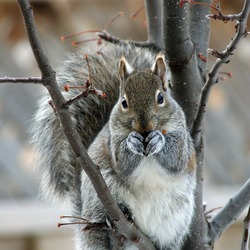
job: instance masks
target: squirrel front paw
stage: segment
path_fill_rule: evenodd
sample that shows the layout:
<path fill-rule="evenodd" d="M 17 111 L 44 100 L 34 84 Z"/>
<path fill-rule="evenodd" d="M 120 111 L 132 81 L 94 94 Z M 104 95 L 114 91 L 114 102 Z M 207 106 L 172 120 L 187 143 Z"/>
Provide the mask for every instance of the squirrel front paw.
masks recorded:
<path fill-rule="evenodd" d="M 159 152 L 163 147 L 165 142 L 165 139 L 162 133 L 158 130 L 154 130 L 148 134 L 146 138 L 141 134 L 135 131 L 131 132 L 128 137 L 127 140 L 127 145 L 130 150 L 135 154 L 143 155 L 145 156 L 149 156 Z"/>
<path fill-rule="evenodd" d="M 158 130 L 153 130 L 155 131 L 150 132 L 148 136 L 146 138 L 144 143 L 145 145 L 144 155 L 149 156 L 159 152 L 163 147 L 165 142 L 165 139 L 162 133 Z"/>
<path fill-rule="evenodd" d="M 127 147 L 135 154 L 143 155 L 144 153 L 144 137 L 139 133 L 135 131 L 132 131 L 127 138 L 126 143 L 127 141 Z"/>

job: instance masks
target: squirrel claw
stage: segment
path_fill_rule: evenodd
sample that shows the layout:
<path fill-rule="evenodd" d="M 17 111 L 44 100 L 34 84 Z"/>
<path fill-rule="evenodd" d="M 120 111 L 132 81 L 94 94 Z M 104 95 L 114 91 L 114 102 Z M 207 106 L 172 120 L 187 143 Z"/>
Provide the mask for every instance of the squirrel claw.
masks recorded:
<path fill-rule="evenodd" d="M 122 211 L 129 222 L 133 223 L 133 216 L 131 211 L 125 204 L 121 203 L 119 204 L 118 204 L 121 210 Z M 108 227 L 114 229 L 115 231 L 115 227 L 111 219 L 107 216 L 106 217 L 106 223 Z"/>

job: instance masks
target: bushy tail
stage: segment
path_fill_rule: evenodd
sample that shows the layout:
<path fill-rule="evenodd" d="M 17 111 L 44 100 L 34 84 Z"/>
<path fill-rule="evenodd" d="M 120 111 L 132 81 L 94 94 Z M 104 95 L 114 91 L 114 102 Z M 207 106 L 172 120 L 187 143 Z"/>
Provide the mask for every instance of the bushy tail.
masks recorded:
<path fill-rule="evenodd" d="M 36 155 L 36 163 L 42 179 L 42 193 L 47 197 L 55 199 L 64 197 L 68 194 L 73 194 L 75 190 L 79 190 L 79 185 L 80 171 L 78 166 L 74 160 L 74 157 L 69 145 L 62 131 L 58 117 L 55 114 L 52 108 L 48 105 L 49 97 L 47 96 L 40 101 L 39 108 L 34 118 L 32 129 L 33 139 L 32 137 Z"/>

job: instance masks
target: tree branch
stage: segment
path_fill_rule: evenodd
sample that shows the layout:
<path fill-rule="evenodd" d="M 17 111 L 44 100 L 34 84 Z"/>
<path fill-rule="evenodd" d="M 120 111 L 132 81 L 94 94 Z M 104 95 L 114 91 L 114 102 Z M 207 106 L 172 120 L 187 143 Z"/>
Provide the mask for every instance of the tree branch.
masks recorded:
<path fill-rule="evenodd" d="M 237 30 L 235 35 L 227 46 L 225 50 L 220 53 L 220 57 L 216 59 L 216 60 L 208 75 L 208 78 L 202 90 L 202 94 L 200 103 L 199 108 L 194 121 L 193 125 L 191 129 L 191 133 L 194 140 L 195 145 L 198 145 L 200 143 L 203 132 L 203 128 L 206 114 L 207 110 L 207 105 L 211 90 L 213 86 L 217 81 L 217 76 L 222 65 L 229 62 L 229 59 L 233 54 L 239 43 L 242 38 L 246 36 L 246 28 L 247 20 L 249 15 L 250 7 L 250 0 L 245 0 L 244 5 L 242 11 L 238 16 L 238 20 L 236 26 Z"/>
<path fill-rule="evenodd" d="M 191 128 L 191 134 L 194 140 L 195 147 L 196 147 L 198 167 L 197 172 L 198 177 L 198 186 L 200 186 L 199 181 L 201 181 L 202 175 L 202 168 L 199 167 L 199 158 L 203 159 L 199 152 L 203 147 L 203 124 L 205 119 L 206 111 L 206 107 L 208 99 L 212 86 L 216 83 L 219 70 L 222 64 L 228 62 L 229 57 L 231 56 L 241 38 L 246 34 L 245 32 L 246 22 L 249 12 L 249 1 L 247 0 L 244 5 L 243 9 L 241 13 L 241 17 L 237 25 L 237 31 L 235 36 L 224 51 L 221 53 L 222 57 L 217 59 L 214 65 L 209 73 L 209 77 L 202 90 L 202 94 L 200 103 L 199 108 L 197 113 L 192 127 Z M 223 221 L 216 222 L 218 221 L 215 217 L 212 221 L 211 228 L 207 234 L 207 240 L 211 239 L 211 245 L 213 245 L 215 240 L 218 238 L 221 233 L 225 229 L 232 219 L 228 211 L 231 211 L 230 206 L 231 203 L 225 207 L 229 207 L 229 210 L 223 209 L 222 216 L 224 213 Z M 208 230 L 204 226 L 204 224 L 201 224 L 200 218 L 195 220 L 201 225 L 201 233 L 203 230 L 203 241 L 205 238 L 205 230 Z M 235 216 L 238 212 L 240 213 L 241 208 L 237 206 L 235 212 Z M 189 247 L 192 246 L 193 241 L 191 241 L 191 245 L 189 242 Z M 249 196 L 245 193 L 245 199 Z M 198 239 L 194 239 L 194 242 Z M 193 248 L 195 245 L 193 243 Z M 199 240 L 196 242 L 199 243 Z M 199 191 L 200 195 L 200 189 Z"/>
<path fill-rule="evenodd" d="M 33 12 L 28 0 L 17 0 L 22 13 L 30 44 L 42 75 L 45 87 L 47 88 L 53 101 L 65 135 L 80 165 L 88 175 L 92 182 L 98 195 L 110 218 L 113 222 L 118 232 L 134 243 L 140 250 L 144 249 L 153 250 L 154 247 L 149 239 L 127 220 L 122 212 L 114 201 L 98 168 L 89 157 L 82 143 L 75 127 L 72 122 L 65 100 L 57 84 L 55 73 L 51 67 L 49 61 L 41 44 L 38 34 L 34 19 Z"/>
<path fill-rule="evenodd" d="M 206 219 L 204 215 L 203 200 L 203 179 L 204 181 L 203 173 L 204 151 L 204 144 L 203 140 L 196 148 L 197 168 L 197 187 L 195 196 L 195 200 L 196 208 L 194 220 L 191 229 L 191 234 L 186 241 L 183 249 L 189 250 L 190 249 L 212 249 L 208 225 Z M 209 39 L 210 29 L 210 23 L 206 16 L 210 11 L 209 7 L 202 5 L 193 5 L 189 10 L 189 31 L 191 39 L 194 44 L 195 48 L 195 55 L 200 78 L 197 79 L 201 81 L 197 86 L 198 90 L 201 91 L 201 87 L 205 82 L 205 78 L 207 63 L 198 56 L 201 55 L 206 59 L 207 57 L 207 51 Z M 199 2 L 206 4 L 211 2 L 208 0 L 203 0 Z M 200 97 L 200 92 L 198 93 L 196 92 Z"/>
<path fill-rule="evenodd" d="M 171 73 L 171 79 L 173 86 L 173 96 L 182 107 L 186 115 L 188 128 L 190 128 L 197 110 L 203 81 L 200 74 L 197 61 L 195 47 L 190 37 L 189 31 L 188 10 L 188 6 L 179 7 L 179 0 L 172 0 L 168 1 L 162 1 L 163 11 L 162 15 L 163 17 L 163 31 L 164 47 L 167 61 L 168 61 Z"/>
<path fill-rule="evenodd" d="M 30 83 L 35 84 L 44 84 L 44 81 L 40 78 L 42 77 L 33 77 L 19 78 L 15 78 L 4 76 L 6 77 L 0 78 L 0 83 L 23 83 L 32 84 Z"/>
<path fill-rule="evenodd" d="M 201 75 L 197 60 L 196 51 L 196 47 L 206 46 L 207 43 L 201 44 L 196 34 L 190 31 L 189 16 L 189 6 L 180 7 L 179 1 L 175 0 L 169 1 L 162 1 L 163 9 L 163 35 L 166 58 L 169 64 L 171 73 L 171 81 L 173 85 L 173 93 L 174 97 L 183 109 L 186 115 L 188 128 L 190 128 L 193 122 L 194 117 L 198 108 L 199 100 L 202 87 L 204 81 Z M 210 249 L 208 235 L 208 226 L 204 214 L 202 202 L 203 202 L 202 194 L 203 174 L 204 145 L 203 144 L 196 147 L 197 165 L 197 185 L 195 199 L 196 208 L 194 220 L 191 229 L 190 237 L 187 240 L 183 249 Z M 196 39 L 196 45 L 192 42 L 190 32 Z M 207 19 L 204 15 L 203 20 Z M 194 25 L 193 20 L 191 25 Z"/>
<path fill-rule="evenodd" d="M 243 236 L 242 241 L 241 250 L 249 250 L 249 245 L 250 229 L 250 206 L 249 206 L 247 215 L 244 220 L 244 225 Z"/>
<path fill-rule="evenodd" d="M 157 50 L 161 50 L 160 49 L 157 45 L 150 41 L 141 41 L 143 42 L 137 41 L 123 40 L 110 34 L 110 33 L 105 30 L 101 30 L 101 31 L 96 32 L 96 35 L 100 38 L 107 42 L 113 43 L 114 44 L 123 45 L 127 45 L 129 43 L 135 45 L 136 47 L 147 48 L 153 48 Z"/>
<path fill-rule="evenodd" d="M 207 16 L 210 18 L 216 20 L 220 20 L 224 22 L 232 21 L 240 19 L 239 18 L 239 14 L 236 14 L 224 15 L 220 13 L 218 14 L 211 14 Z"/>
<path fill-rule="evenodd" d="M 191 226 L 190 235 L 185 242 L 185 243 L 182 250 L 201 250 L 199 249 L 206 250 L 212 250 L 213 246 L 211 241 L 211 237 L 210 237 L 208 224 L 206 218 L 204 214 L 203 199 L 203 182 L 204 178 L 203 173 L 204 151 L 204 145 L 203 140 L 198 147 L 196 147 L 197 175 L 197 186 L 195 196 L 195 215 L 193 219 L 193 222 Z"/>
<path fill-rule="evenodd" d="M 243 186 L 235 197 L 231 198 L 227 204 L 225 205 L 223 209 L 214 216 L 210 222 L 210 230 L 212 237 L 214 241 L 218 239 L 224 230 L 232 224 L 246 208 L 246 207 L 250 205 L 250 177 L 248 180 Z"/>
<path fill-rule="evenodd" d="M 200 5 L 194 4 L 192 5 L 189 11 L 189 19 L 190 21 L 189 30 L 192 42 L 194 43 L 196 51 L 196 55 L 203 55 L 205 59 L 207 58 L 207 50 L 209 41 L 210 29 L 210 20 L 206 17 L 210 12 L 210 8 L 206 6 L 202 5 L 203 4 L 210 4 L 212 0 L 199 0 Z M 201 71 L 202 79 L 204 79 L 207 69 L 206 70 L 207 65 L 206 60 L 201 60 L 200 58 L 197 58 L 198 63 L 200 71 Z"/>
<path fill-rule="evenodd" d="M 147 21 L 147 32 L 148 36 L 147 41 L 150 43 L 154 44 L 159 48 L 163 48 L 162 29 L 162 25 L 161 8 L 160 10 L 161 3 L 160 1 L 150 0 L 145 0 L 146 13 Z"/>

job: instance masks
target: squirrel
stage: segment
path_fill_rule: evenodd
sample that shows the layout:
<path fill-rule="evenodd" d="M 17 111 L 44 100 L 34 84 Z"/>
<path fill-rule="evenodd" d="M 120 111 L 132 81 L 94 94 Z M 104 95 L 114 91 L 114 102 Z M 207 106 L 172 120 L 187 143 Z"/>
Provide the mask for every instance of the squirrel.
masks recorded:
<path fill-rule="evenodd" d="M 95 87 L 100 89 L 108 95 L 104 99 L 92 94 L 73 103 L 69 109 L 73 120 L 83 144 L 88 150 L 88 154 L 96 165 L 100 166 L 100 170 L 114 199 L 119 205 L 128 218 L 145 234 L 149 237 L 157 249 L 165 249 L 177 250 L 181 248 L 185 239 L 189 233 L 195 206 L 194 201 L 196 182 L 196 157 L 191 137 L 187 128 L 184 112 L 177 102 L 172 97 L 167 78 L 167 66 L 163 55 L 149 48 L 139 48 L 128 43 L 127 45 L 106 45 L 99 56 L 95 51 L 84 51 L 80 50 L 76 53 L 70 54 L 57 74 L 57 80 L 62 89 L 65 84 L 76 85 L 84 84 L 88 76 L 90 67 L 92 81 Z M 42 176 L 42 191 L 45 196 L 55 200 L 66 201 L 71 204 L 74 215 L 84 218 L 94 225 L 102 224 L 109 225 L 101 228 L 93 226 L 83 230 L 85 225 L 79 225 L 76 231 L 76 250 L 138 249 L 126 239 L 117 244 L 105 210 L 98 198 L 93 186 L 85 172 L 81 170 L 71 149 L 61 129 L 59 120 L 52 109 L 48 104 L 49 97 L 46 93 L 41 100 L 35 116 L 32 129 L 34 145 L 37 152 L 37 164 Z M 72 98 L 77 94 L 77 90 L 73 89 L 64 93 L 65 98 Z M 89 65 L 83 57 L 87 52 Z"/>

